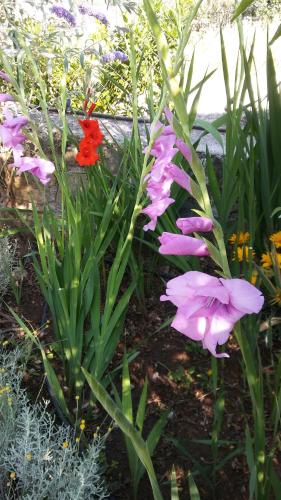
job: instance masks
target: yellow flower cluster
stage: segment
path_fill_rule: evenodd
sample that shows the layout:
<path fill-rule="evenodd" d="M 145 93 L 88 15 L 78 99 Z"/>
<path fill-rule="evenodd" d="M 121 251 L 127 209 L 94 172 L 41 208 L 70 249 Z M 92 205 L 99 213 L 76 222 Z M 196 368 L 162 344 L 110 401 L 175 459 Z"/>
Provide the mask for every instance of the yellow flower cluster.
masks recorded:
<path fill-rule="evenodd" d="M 229 239 L 230 244 L 236 246 L 235 250 L 233 250 L 233 260 L 237 260 L 238 262 L 242 262 L 244 261 L 249 262 L 249 257 L 252 256 L 250 255 L 255 256 L 255 252 L 254 251 L 250 246 L 245 243 L 248 243 L 249 241 L 250 236 L 249 232 L 240 232 L 236 233 L 233 233 Z"/>
<path fill-rule="evenodd" d="M 248 233 L 250 232 L 241 232 L 237 233 L 233 233 L 229 239 L 229 242 L 233 245 L 237 244 L 238 245 L 243 245 L 249 241 L 250 234 Z"/>
<path fill-rule="evenodd" d="M 235 249 L 237 250 L 233 252 L 233 257 L 234 259 L 239 261 L 240 262 L 244 261 L 249 262 L 249 257 L 250 255 L 255 256 L 255 253 L 253 249 L 252 249 L 247 245 L 243 246 L 239 246 Z"/>
<path fill-rule="evenodd" d="M 248 262 L 251 254 L 250 249 L 252 248 L 247 245 L 249 241 L 250 236 L 249 232 L 240 232 L 236 233 L 233 233 L 229 239 L 230 245 L 238 245 L 233 252 L 233 260 L 237 260 L 239 262 L 245 261 Z M 262 254 L 261 259 L 261 266 L 266 269 L 269 269 L 273 267 L 274 261 L 281 270 L 281 253 L 276 253 L 275 255 L 271 252 L 267 252 Z M 269 240 L 272 242 L 276 249 L 281 248 L 281 230 L 269 236 Z M 252 256 L 255 256 L 255 252 L 256 251 L 252 250 Z"/>

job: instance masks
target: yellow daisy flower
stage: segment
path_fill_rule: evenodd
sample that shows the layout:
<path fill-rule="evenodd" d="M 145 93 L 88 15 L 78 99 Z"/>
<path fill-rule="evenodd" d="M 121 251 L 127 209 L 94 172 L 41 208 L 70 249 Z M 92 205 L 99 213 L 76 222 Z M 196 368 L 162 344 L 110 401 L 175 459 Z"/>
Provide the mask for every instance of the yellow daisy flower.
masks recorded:
<path fill-rule="evenodd" d="M 249 232 L 237 232 L 239 233 L 234 233 L 230 236 L 229 241 L 232 245 L 236 244 L 237 242 L 237 245 L 242 245 L 248 242 L 249 240 L 250 235 Z"/>
<path fill-rule="evenodd" d="M 244 246 L 239 246 L 237 247 L 235 252 L 233 252 L 233 259 L 238 261 L 241 262 L 246 260 L 248 263 L 249 259 L 250 251 L 250 247 L 246 245 Z M 252 256 L 256 255 L 255 254 L 254 250 L 253 252 L 252 250 Z"/>
<path fill-rule="evenodd" d="M 269 240 L 272 241 L 276 248 L 281 248 L 281 231 L 279 231 L 275 233 L 274 232 L 271 236 L 270 234 Z"/>
<path fill-rule="evenodd" d="M 268 269 L 272 267 L 273 265 L 274 256 L 269 252 L 265 252 L 267 253 L 262 254 L 261 259 L 261 263 L 263 268 Z M 276 262 L 279 268 L 281 268 L 281 254 L 276 253 Z"/>

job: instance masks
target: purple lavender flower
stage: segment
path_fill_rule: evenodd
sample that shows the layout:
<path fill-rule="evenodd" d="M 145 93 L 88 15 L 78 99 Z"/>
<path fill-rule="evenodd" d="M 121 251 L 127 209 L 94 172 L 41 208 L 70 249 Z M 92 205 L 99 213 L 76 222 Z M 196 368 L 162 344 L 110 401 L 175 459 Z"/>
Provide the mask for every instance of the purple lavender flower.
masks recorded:
<path fill-rule="evenodd" d="M 109 22 L 104 14 L 99 12 L 95 12 L 94 14 L 93 12 L 93 17 L 94 17 L 102 23 L 102 24 L 107 25 L 109 24 Z"/>
<path fill-rule="evenodd" d="M 57 17 L 65 19 L 72 27 L 76 26 L 76 22 L 75 18 L 68 10 L 63 7 L 59 6 L 53 6 L 50 10 L 50 12 L 56 15 Z"/>
<path fill-rule="evenodd" d="M 107 63 L 119 60 L 120 62 L 124 62 L 128 61 L 128 57 L 124 52 L 118 51 L 113 51 L 106 54 L 101 57 L 101 62 L 106 63 Z"/>
<path fill-rule="evenodd" d="M 105 15 L 102 13 L 94 11 L 90 8 L 83 4 L 82 4 L 78 7 L 80 14 L 89 16 L 94 17 L 106 26 L 110 23 L 109 22 Z"/>

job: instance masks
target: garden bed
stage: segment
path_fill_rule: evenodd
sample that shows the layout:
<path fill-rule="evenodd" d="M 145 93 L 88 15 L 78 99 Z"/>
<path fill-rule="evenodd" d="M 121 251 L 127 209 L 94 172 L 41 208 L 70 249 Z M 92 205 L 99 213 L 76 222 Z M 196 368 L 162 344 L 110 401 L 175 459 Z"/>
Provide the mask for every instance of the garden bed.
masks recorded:
<path fill-rule="evenodd" d="M 168 316 L 173 316 L 173 308 L 158 300 L 163 290 L 163 284 L 159 276 L 146 276 L 149 287 L 144 304 L 140 304 L 134 297 L 128 310 L 124 337 L 118 346 L 111 368 L 118 366 L 125 351 L 138 351 L 137 357 L 130 364 L 133 400 L 135 409 L 146 375 L 149 381 L 149 391 L 144 434 L 148 433 L 159 416 L 165 410 L 169 412 L 168 424 L 154 455 L 154 462 L 165 499 L 170 499 L 170 468 L 175 465 L 179 484 L 182 491 L 181 498 L 186 500 L 187 480 L 187 471 L 196 469 L 201 472 L 194 477 L 199 488 L 202 500 L 214 499 L 223 500 L 230 494 L 234 500 L 247 499 L 249 475 L 243 447 L 245 427 L 251 418 L 250 402 L 247 387 L 242 380 L 240 353 L 233 337 L 228 347 L 231 356 L 221 369 L 225 402 L 225 409 L 217 461 L 217 470 L 214 476 L 212 455 L 210 443 L 214 413 L 214 399 L 211 388 L 211 361 L 207 351 L 169 327 L 161 328 Z M 12 295 L 5 297 L 5 301 L 34 329 L 48 352 L 48 346 L 53 340 L 52 323 L 46 310 L 46 305 L 38 287 L 32 264 L 29 258 L 25 264 L 26 277 L 23 282 L 21 304 L 17 306 Z M 110 499 L 130 500 L 132 496 L 125 445 L 120 430 L 114 427 L 106 441 L 107 477 L 111 490 Z M 44 374 L 43 364 L 38 350 L 33 349 L 23 383 L 32 402 L 51 398 Z M 113 425 L 101 406 L 97 405 L 86 425 L 86 435 L 90 438 L 96 432 L 104 433 Z M 24 334 L 3 306 L 0 312 L 1 330 L 14 332 L 4 337 L 13 348 Z M 153 499 L 148 479 L 144 478 L 140 486 L 138 498 Z M 20 238 L 17 242 L 18 254 L 26 255 L 30 250 L 30 241 Z M 60 424 L 62 415 L 52 397 L 50 410 Z M 280 339 L 276 335 L 272 348 L 278 350 L 281 346 Z M 275 464 L 281 475 L 281 456 L 278 452 Z M 165 266 L 162 273 L 174 273 L 173 269 Z M 265 370 L 270 370 L 270 358 L 265 363 Z"/>

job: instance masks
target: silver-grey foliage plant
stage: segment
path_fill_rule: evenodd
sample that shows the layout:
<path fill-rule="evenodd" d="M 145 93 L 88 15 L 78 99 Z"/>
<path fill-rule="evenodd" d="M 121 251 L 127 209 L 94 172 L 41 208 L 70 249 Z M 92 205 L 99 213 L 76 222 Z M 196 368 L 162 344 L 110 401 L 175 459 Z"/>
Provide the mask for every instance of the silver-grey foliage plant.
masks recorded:
<path fill-rule="evenodd" d="M 0 499 L 6 499 L 19 498 L 23 500 L 91 500 L 100 500 L 108 497 L 102 473 L 102 468 L 100 455 L 105 440 L 101 437 L 95 438 L 85 453 L 81 454 L 71 429 L 65 426 L 55 424 L 54 419 L 47 410 L 47 404 L 35 404 L 31 406 L 25 392 L 21 387 L 22 376 L 24 369 L 24 358 L 22 349 L 17 349 L 8 353 L 0 349 Z"/>
<path fill-rule="evenodd" d="M 14 257 L 14 252 L 11 248 L 9 243 L 8 238 L 0 238 L 0 303 L 3 296 L 6 292 L 9 285 Z"/>

